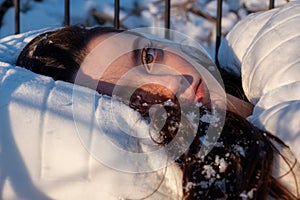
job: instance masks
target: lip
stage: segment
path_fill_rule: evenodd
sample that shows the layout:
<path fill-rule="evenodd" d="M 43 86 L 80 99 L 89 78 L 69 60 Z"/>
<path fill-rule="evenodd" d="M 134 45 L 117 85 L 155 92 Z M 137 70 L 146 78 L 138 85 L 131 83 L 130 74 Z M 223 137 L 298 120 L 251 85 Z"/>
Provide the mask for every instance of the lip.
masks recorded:
<path fill-rule="evenodd" d="M 195 91 L 195 97 L 194 102 L 196 103 L 201 102 L 202 104 L 205 97 L 205 92 L 206 94 L 205 89 L 203 82 L 200 80 L 196 88 L 195 89 L 196 93 Z"/>

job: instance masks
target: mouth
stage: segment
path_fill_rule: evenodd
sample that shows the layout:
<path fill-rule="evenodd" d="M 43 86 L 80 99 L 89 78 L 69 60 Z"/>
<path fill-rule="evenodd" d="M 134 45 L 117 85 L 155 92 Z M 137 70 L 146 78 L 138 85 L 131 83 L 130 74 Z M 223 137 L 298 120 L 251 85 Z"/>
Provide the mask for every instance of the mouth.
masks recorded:
<path fill-rule="evenodd" d="M 198 84 L 195 90 L 195 97 L 194 102 L 197 103 L 205 103 L 202 101 L 204 101 L 206 94 L 205 87 L 202 81 L 202 79 L 200 79 Z"/>

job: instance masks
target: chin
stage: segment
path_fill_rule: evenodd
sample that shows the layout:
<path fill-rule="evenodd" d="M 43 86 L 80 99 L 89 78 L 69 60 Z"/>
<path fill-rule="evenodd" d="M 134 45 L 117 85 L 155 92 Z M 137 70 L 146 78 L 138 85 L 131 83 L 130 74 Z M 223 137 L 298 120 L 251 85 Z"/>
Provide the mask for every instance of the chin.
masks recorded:
<path fill-rule="evenodd" d="M 147 84 L 135 90 L 132 95 L 130 95 L 129 105 L 144 115 L 148 115 L 149 109 L 154 105 L 161 105 L 165 107 L 173 107 L 173 109 L 187 108 L 188 107 L 193 108 L 197 108 L 201 107 L 205 108 L 210 109 L 211 105 L 211 100 L 210 102 L 209 94 L 206 92 L 198 98 L 197 95 L 193 95 L 192 98 L 187 99 L 180 96 L 175 95 L 171 90 L 163 86 L 156 84 Z"/>
<path fill-rule="evenodd" d="M 129 106 L 133 108 L 139 112 L 144 116 L 148 116 L 149 114 L 149 109 L 154 105 L 159 105 L 172 107 L 177 108 L 179 107 L 179 103 L 175 95 L 168 89 L 155 84 L 147 84 L 149 85 L 144 85 L 143 87 L 136 89 L 132 95 L 131 95 L 129 103 Z"/>

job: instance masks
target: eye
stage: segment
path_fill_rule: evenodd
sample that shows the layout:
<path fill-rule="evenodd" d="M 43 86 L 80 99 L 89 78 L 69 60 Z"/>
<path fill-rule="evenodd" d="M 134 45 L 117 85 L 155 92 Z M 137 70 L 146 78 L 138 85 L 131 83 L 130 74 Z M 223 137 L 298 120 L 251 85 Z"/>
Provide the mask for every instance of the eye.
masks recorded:
<path fill-rule="evenodd" d="M 157 59 L 158 53 L 157 54 L 157 49 L 153 48 L 144 48 L 142 51 L 142 62 L 145 67 L 147 71 L 151 71 L 151 70 L 153 67 L 153 65 Z"/>

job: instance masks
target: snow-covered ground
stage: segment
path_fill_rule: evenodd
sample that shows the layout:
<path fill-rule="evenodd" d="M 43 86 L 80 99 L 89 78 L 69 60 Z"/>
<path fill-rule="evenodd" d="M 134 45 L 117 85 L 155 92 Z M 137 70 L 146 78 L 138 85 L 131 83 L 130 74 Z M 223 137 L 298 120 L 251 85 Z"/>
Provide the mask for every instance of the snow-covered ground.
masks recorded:
<path fill-rule="evenodd" d="M 217 0 L 171 0 L 172 7 L 171 14 L 171 29 L 179 31 L 197 40 L 205 47 L 212 57 L 214 56 L 215 30 L 215 23 L 189 11 L 187 12 L 190 8 L 196 8 L 213 17 L 216 17 Z M 55 27 L 63 25 L 64 13 L 64 1 L 60 0 L 46 0 L 42 1 L 26 0 L 21 0 L 21 32 L 48 27 Z M 133 28 L 142 27 L 155 26 L 164 27 L 163 11 L 164 11 L 164 0 L 120 0 L 121 9 L 120 14 L 121 24 L 129 29 Z M 71 16 L 70 23 L 73 24 L 79 23 L 91 26 L 98 24 L 91 14 L 93 10 L 105 15 L 108 19 L 104 25 L 113 26 L 109 21 L 113 19 L 114 11 L 113 0 L 77 0 L 71 2 L 70 10 Z M 223 5 L 223 16 L 222 20 L 223 32 L 225 34 L 241 19 L 245 17 L 248 13 L 268 8 L 269 0 L 224 0 Z M 12 7 L 5 13 L 0 30 L 0 38 L 14 33 L 14 8 Z M 275 6 L 285 4 L 286 0 L 275 0 Z M 1 0 L 0 4 L 5 1 Z"/>

